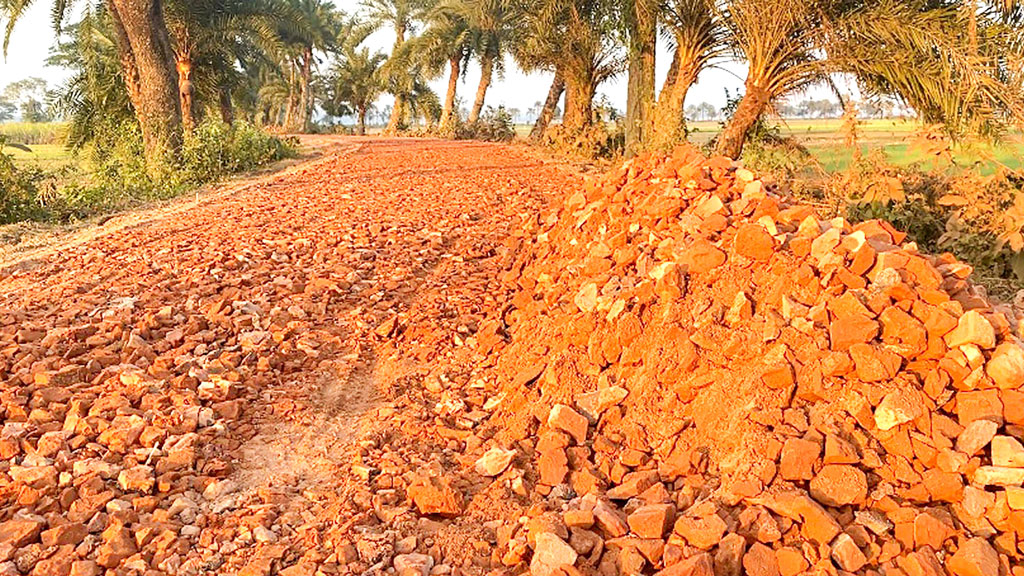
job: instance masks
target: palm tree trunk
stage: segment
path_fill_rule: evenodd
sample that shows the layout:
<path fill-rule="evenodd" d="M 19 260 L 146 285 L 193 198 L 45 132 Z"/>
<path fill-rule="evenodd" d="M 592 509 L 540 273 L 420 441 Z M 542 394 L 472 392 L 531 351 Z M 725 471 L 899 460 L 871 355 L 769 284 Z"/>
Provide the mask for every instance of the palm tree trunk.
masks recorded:
<path fill-rule="evenodd" d="M 574 78 L 570 76 L 566 81 L 566 109 L 563 119 L 563 126 L 567 132 L 573 134 L 581 132 L 591 125 L 593 118 L 593 101 L 595 89 L 594 82 L 589 76 Z"/>
<path fill-rule="evenodd" d="M 565 91 L 565 82 L 560 71 L 556 70 L 555 76 L 549 89 L 548 94 L 540 114 L 537 119 L 530 133 L 530 139 L 536 141 L 541 137 L 553 118 L 555 110 L 560 99 Z"/>
<path fill-rule="evenodd" d="M 650 0 L 632 0 L 629 12 L 629 64 L 627 94 L 626 125 L 626 157 L 633 157 L 642 150 L 646 141 L 650 138 L 652 114 L 655 91 L 655 73 L 657 6 Z"/>
<path fill-rule="evenodd" d="M 488 51 L 483 56 L 481 62 L 481 77 L 476 95 L 475 101 L 468 120 L 469 124 L 474 124 L 478 121 L 484 105 L 486 95 L 493 76 L 494 54 Z"/>
<path fill-rule="evenodd" d="M 312 113 L 312 62 L 313 58 L 312 51 L 312 47 L 306 47 L 303 56 L 301 81 L 302 79 L 300 109 L 301 131 L 306 132 L 310 132 Z"/>
<path fill-rule="evenodd" d="M 394 94 L 394 103 L 391 115 L 388 123 L 385 129 L 385 134 L 396 134 L 401 126 L 404 116 L 406 104 L 405 99 L 405 95 L 399 91 Z M 395 22 L 395 33 L 396 39 L 392 50 L 391 57 L 395 56 L 404 43 L 406 30 L 405 25 L 400 22 Z"/>
<path fill-rule="evenodd" d="M 234 108 L 230 90 L 227 85 L 221 84 L 218 97 L 221 116 L 222 121 L 226 124 L 233 125 L 234 121 Z"/>
<path fill-rule="evenodd" d="M 289 62 L 289 72 L 288 95 L 285 112 L 283 126 L 286 131 L 291 131 L 293 127 L 296 104 L 295 89 L 295 77 L 294 68 Z"/>
<path fill-rule="evenodd" d="M 691 86 L 695 82 L 699 72 L 699 68 L 696 63 L 691 62 L 683 65 L 681 54 L 677 51 L 653 112 L 653 127 L 650 142 L 650 149 L 666 151 L 685 141 L 685 123 L 684 110 L 686 97 Z"/>
<path fill-rule="evenodd" d="M 190 55 L 185 51 L 177 55 L 176 62 L 176 68 L 178 75 L 178 91 L 181 110 L 183 131 L 186 136 L 192 133 L 196 125 L 196 121 L 193 106 L 194 89 L 191 80 L 191 74 L 192 64 Z"/>
<path fill-rule="evenodd" d="M 358 123 L 357 134 L 361 136 L 366 135 L 366 126 L 367 106 L 360 106 L 358 110 Z"/>
<path fill-rule="evenodd" d="M 451 129 L 457 90 L 458 79 L 461 73 L 461 55 L 451 57 L 449 64 L 450 72 L 449 74 L 448 85 L 444 107 L 441 118 L 440 129 L 443 134 Z"/>
<path fill-rule="evenodd" d="M 757 122 L 766 110 L 770 101 L 770 95 L 766 90 L 749 81 L 746 85 L 746 91 L 735 112 L 719 136 L 716 153 L 734 159 L 739 159 L 750 130 Z"/>
<path fill-rule="evenodd" d="M 117 35 L 127 40 L 138 75 L 138 99 L 136 113 L 142 130 L 147 169 L 153 175 L 161 174 L 176 157 L 182 142 L 181 126 L 182 122 L 180 103 L 177 94 L 177 80 L 167 27 L 164 20 L 160 0 L 112 0 L 110 6 L 115 25 L 121 28 Z"/>

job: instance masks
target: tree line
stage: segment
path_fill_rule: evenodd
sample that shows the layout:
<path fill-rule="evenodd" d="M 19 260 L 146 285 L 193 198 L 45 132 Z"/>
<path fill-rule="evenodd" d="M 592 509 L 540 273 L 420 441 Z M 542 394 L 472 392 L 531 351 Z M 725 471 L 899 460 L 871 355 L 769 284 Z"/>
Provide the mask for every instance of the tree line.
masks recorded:
<path fill-rule="evenodd" d="M 539 137 L 559 110 L 564 132 L 583 133 L 595 122 L 597 87 L 624 73 L 628 87 L 625 121 L 627 153 L 668 148 L 685 139 L 686 95 L 703 71 L 730 61 L 746 66 L 745 88 L 717 140 L 717 152 L 737 158 L 758 119 L 786 104 L 786 99 L 812 85 L 832 86 L 837 74 L 853 78 L 866 96 L 911 107 L 924 122 L 940 125 L 953 138 L 996 135 L 1023 120 L 1024 8 L 1018 0 L 364 0 L 356 14 L 346 15 L 327 0 L 90 0 L 75 23 L 65 22 L 74 2 L 54 0 L 54 26 L 62 33 L 51 62 L 73 69 L 77 75 L 57 93 L 57 108 L 73 120 L 72 138 L 84 142 L 111 117 L 133 118 L 141 128 L 148 163 L 156 167 L 171 162 L 200 117 L 214 114 L 230 124 L 239 114 L 257 123 L 298 131 L 309 129 L 317 108 L 332 116 L 354 115 L 362 132 L 373 105 L 383 92 L 394 96 L 386 131 L 399 132 L 415 118 L 428 118 L 440 134 L 450 133 L 458 121 L 458 85 L 472 62 L 482 70 L 465 122 L 479 121 L 493 80 L 510 62 L 526 72 L 545 71 L 554 77 L 531 134 Z M 0 0 L 0 19 L 5 19 L 8 37 L 33 0 Z M 658 36 L 670 45 L 670 70 L 661 87 L 655 82 Z M 380 28 L 392 31 L 395 42 L 387 54 L 366 47 L 366 38 Z M 428 84 L 439 77 L 448 79 L 444 95 L 436 95 Z"/>

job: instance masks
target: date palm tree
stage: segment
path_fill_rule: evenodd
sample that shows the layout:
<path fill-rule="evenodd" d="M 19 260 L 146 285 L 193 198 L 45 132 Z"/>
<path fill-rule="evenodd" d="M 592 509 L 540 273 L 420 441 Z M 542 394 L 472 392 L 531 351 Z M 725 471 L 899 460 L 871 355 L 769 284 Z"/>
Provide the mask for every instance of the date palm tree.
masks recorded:
<path fill-rule="evenodd" d="M 104 5 L 110 16 L 126 90 L 141 128 L 148 170 L 156 174 L 165 172 L 176 157 L 182 143 L 181 118 L 177 77 L 168 29 L 164 17 L 164 4 L 162 0 L 105 0 Z M 19 20 L 33 4 L 33 0 L 0 0 L 0 21 L 6 20 L 5 53 L 13 30 Z M 54 27 L 60 29 L 72 2 L 65 0 L 53 0 Z"/>
<path fill-rule="evenodd" d="M 717 12 L 728 31 L 728 43 L 735 55 L 748 61 L 748 71 L 744 96 L 718 139 L 717 149 L 722 155 L 738 158 L 751 128 L 768 109 L 773 101 L 816 82 L 827 82 L 833 73 L 851 74 L 868 93 L 897 96 L 914 108 L 928 123 L 941 124 L 955 139 L 969 133 L 992 133 L 1008 120 L 1021 118 L 1023 109 L 1019 83 L 1012 79 L 1013 62 L 1019 62 L 1019 52 L 1009 48 L 1011 34 L 986 18 L 978 21 L 984 40 L 978 53 L 968 39 L 969 17 L 960 6 L 923 0 L 735 0 L 718 2 Z"/>
<path fill-rule="evenodd" d="M 700 73 L 725 54 L 725 30 L 712 5 L 712 0 L 670 0 L 664 3 L 661 14 L 666 37 L 673 50 L 672 62 L 654 108 L 652 130 L 645 147 L 656 149 L 667 149 L 685 140 L 685 121 L 684 112 L 685 100 L 690 88 L 696 81 Z"/>
<path fill-rule="evenodd" d="M 396 58 L 406 62 L 406 66 L 420 65 L 427 77 L 436 77 L 443 73 L 446 68 L 448 72 L 447 88 L 440 121 L 440 133 L 447 133 L 451 131 L 455 114 L 455 106 L 459 79 L 464 75 L 466 67 L 474 51 L 474 35 L 469 23 L 459 10 L 452 10 L 449 2 L 442 2 L 433 8 L 425 17 L 426 27 L 421 35 L 405 43 Z"/>
<path fill-rule="evenodd" d="M 523 1 L 517 5 L 516 35 L 514 55 L 521 66 L 527 70 L 543 70 L 556 71 L 556 82 L 559 77 L 565 82 L 566 100 L 563 127 L 571 133 L 581 132 L 592 123 L 594 94 L 598 85 L 622 71 L 626 60 L 618 37 L 615 33 L 619 25 L 618 5 L 612 0 L 551 0 Z"/>
<path fill-rule="evenodd" d="M 359 37 L 344 45 L 340 58 L 328 76 L 330 86 L 328 99 L 336 110 L 341 110 L 345 105 L 357 116 L 357 131 L 359 135 L 365 135 L 367 115 L 371 107 L 383 90 L 378 74 L 378 71 L 387 58 L 382 52 L 371 52 L 369 48 L 359 46 L 363 38 Z"/>
<path fill-rule="evenodd" d="M 414 32 L 416 23 L 423 19 L 432 7 L 433 3 L 429 0 L 364 0 L 362 6 L 367 24 L 374 30 L 384 27 L 391 27 L 395 36 L 395 40 L 389 61 L 382 67 L 381 72 L 389 91 L 396 98 L 385 133 L 396 133 L 408 112 L 407 101 L 416 83 L 416 75 L 422 71 L 419 67 L 410 68 L 400 57 L 403 46 Z"/>

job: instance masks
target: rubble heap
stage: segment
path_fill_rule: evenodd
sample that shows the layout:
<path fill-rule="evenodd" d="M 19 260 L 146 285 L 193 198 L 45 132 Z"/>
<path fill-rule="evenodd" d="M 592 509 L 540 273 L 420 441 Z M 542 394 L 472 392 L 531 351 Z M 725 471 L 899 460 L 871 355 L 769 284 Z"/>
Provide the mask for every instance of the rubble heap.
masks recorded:
<path fill-rule="evenodd" d="M 508 465 L 513 450 L 529 459 L 525 479 L 537 504 L 519 524 L 498 530 L 496 557 L 507 567 L 526 566 L 539 576 L 580 571 L 619 574 L 793 576 L 802 572 L 968 576 L 1024 574 L 1018 538 L 1024 537 L 1024 351 L 1013 310 L 988 301 L 982 289 L 969 282 L 970 267 L 949 255 L 929 256 L 886 223 L 821 219 L 812 208 L 780 195 L 750 172 L 723 158 L 706 159 L 690 149 L 671 156 L 643 156 L 567 195 L 563 203 L 532 221 L 503 280 L 517 295 L 477 336 L 480 350 L 497 358 L 501 402 L 489 422 L 495 437 L 481 447 L 477 471 L 522 489 L 522 472 Z"/>

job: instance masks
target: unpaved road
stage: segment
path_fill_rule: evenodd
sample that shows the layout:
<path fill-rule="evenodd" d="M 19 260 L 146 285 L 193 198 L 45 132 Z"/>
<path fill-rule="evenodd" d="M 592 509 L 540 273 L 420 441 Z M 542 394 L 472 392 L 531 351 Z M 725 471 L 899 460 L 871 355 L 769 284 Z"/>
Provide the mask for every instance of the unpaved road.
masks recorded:
<path fill-rule="evenodd" d="M 367 478 L 359 459 L 382 446 L 381 428 L 396 417 L 394 397 L 473 331 L 494 299 L 491 290 L 507 233 L 575 177 L 567 168 L 545 164 L 521 149 L 499 145 L 434 141 L 339 138 L 323 157 L 188 206 L 66 242 L 7 264 L 0 273 L 0 419 L 0 574 L 97 574 L 102 567 L 158 574 L 232 573 L 269 574 L 290 566 L 292 575 L 344 572 L 346 563 L 367 569 L 376 563 L 374 546 L 408 549 L 394 534 L 376 534 L 380 502 L 364 503 L 345 488 Z M 407 353 L 378 350 L 400 331 L 410 334 Z M 426 552 L 440 543 L 420 538 L 412 549 Z M 348 537 L 357 524 L 365 539 Z"/>

